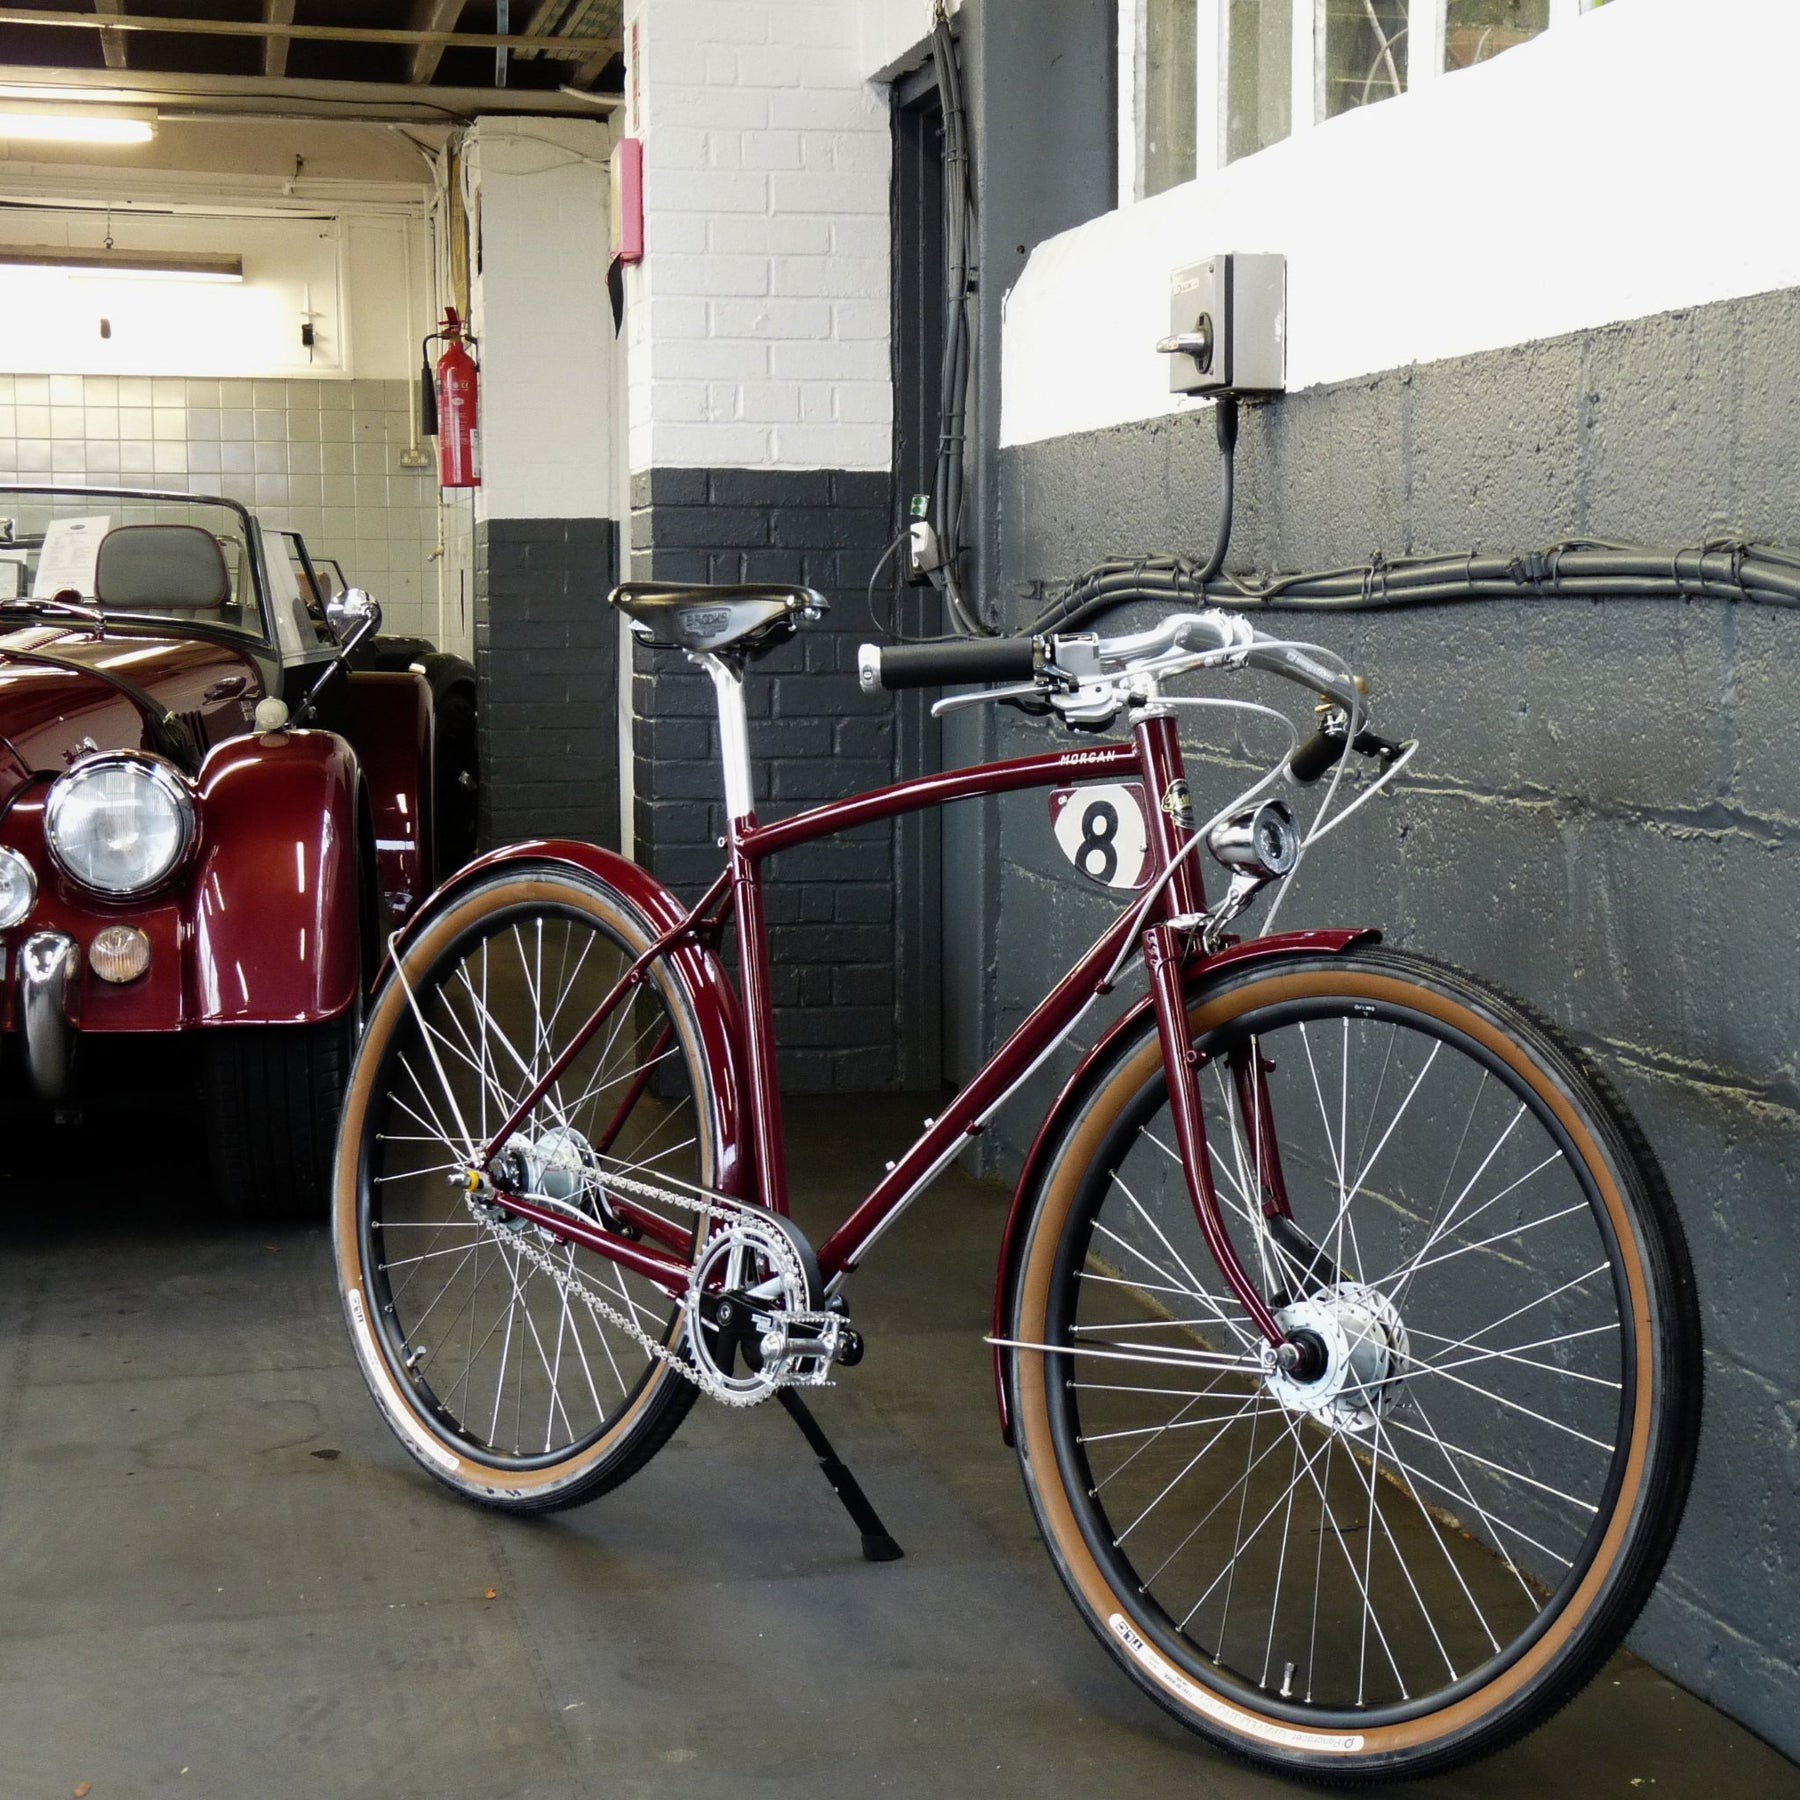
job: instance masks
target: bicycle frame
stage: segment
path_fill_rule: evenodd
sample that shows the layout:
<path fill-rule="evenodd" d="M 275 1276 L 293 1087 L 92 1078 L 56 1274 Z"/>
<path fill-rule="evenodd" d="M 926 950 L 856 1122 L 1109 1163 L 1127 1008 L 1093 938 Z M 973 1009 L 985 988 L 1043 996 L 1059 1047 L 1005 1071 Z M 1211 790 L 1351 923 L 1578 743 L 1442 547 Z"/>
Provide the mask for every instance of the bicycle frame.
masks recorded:
<path fill-rule="evenodd" d="M 1184 762 L 1173 713 L 1148 707 L 1133 721 L 1131 742 L 1017 758 L 904 781 L 763 825 L 754 816 L 741 670 L 722 656 L 701 656 L 718 696 L 727 804 L 726 867 L 700 900 L 637 958 L 481 1151 L 485 1170 L 655 961 L 687 943 L 711 944 L 732 912 L 739 960 L 750 1141 L 745 1195 L 785 1216 L 788 1202 L 761 869 L 766 859 L 798 845 L 923 808 L 1076 780 L 1137 779 L 1154 802 L 1147 810 L 1148 908 L 1135 897 L 816 1251 L 827 1290 L 834 1293 L 916 1196 L 979 1134 L 998 1107 L 1053 1054 L 1094 1001 L 1111 991 L 1110 978 L 1140 935 L 1169 1081 L 1177 1133 L 1198 1222 L 1222 1274 L 1269 1345 L 1282 1344 L 1285 1335 L 1230 1244 L 1211 1174 L 1194 1055 L 1188 1041 L 1185 987 L 1212 959 L 1191 954 L 1186 924 L 1206 909 L 1204 882 L 1177 796 L 1185 796 Z M 651 1213 L 621 1200 L 612 1203 L 642 1237 L 661 1240 L 669 1254 L 507 1192 L 506 1209 L 643 1275 L 677 1297 L 686 1292 L 690 1272 L 678 1235 Z M 1266 1123 L 1266 1097 L 1247 1069 L 1233 1067 L 1234 1084 L 1248 1117 Z M 1279 1167 L 1265 1169 L 1264 1214 L 1288 1212 Z M 601 1141 L 609 1141 L 643 1090 L 642 1080 L 625 1094 Z"/>

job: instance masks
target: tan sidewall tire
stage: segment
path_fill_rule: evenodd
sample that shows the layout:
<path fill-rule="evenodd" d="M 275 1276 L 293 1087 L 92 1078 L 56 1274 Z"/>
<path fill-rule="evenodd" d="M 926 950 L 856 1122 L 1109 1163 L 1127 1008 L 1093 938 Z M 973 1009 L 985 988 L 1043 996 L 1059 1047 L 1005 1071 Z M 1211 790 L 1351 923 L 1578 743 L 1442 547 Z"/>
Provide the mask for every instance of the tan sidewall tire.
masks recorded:
<path fill-rule="evenodd" d="M 571 1487 L 608 1484 L 598 1479 L 610 1463 L 630 1460 L 638 1433 L 655 1429 L 662 1408 L 684 1399 L 685 1378 L 660 1363 L 610 1430 L 562 1462 L 536 1469 L 502 1469 L 472 1458 L 444 1439 L 420 1416 L 382 1349 L 371 1323 L 360 1220 L 361 1145 L 384 1056 L 410 1005 L 401 981 L 391 978 L 378 991 L 346 1091 L 333 1179 L 333 1233 L 342 1304 L 358 1361 L 368 1386 L 396 1436 L 427 1472 L 471 1498 L 495 1505 L 548 1506 Z M 460 936 L 496 910 L 525 903 L 581 910 L 641 950 L 654 940 L 644 921 L 619 895 L 595 882 L 553 870 L 504 873 L 463 894 L 419 932 L 404 950 L 403 972 L 417 981 Z M 664 963 L 658 963 L 656 980 L 697 1083 L 706 1075 L 690 998 Z M 703 1182 L 713 1180 L 715 1150 L 705 1096 L 697 1091 Z"/>
<path fill-rule="evenodd" d="M 1097 1634 L 1133 1678 L 1187 1725 L 1239 1754 L 1336 1779 L 1371 1778 L 1400 1762 L 1418 1762 L 1486 1725 L 1503 1738 L 1518 1701 L 1549 1673 L 1571 1636 L 1604 1604 L 1628 1550 L 1644 1493 L 1658 1382 L 1663 1376 L 1638 1220 L 1620 1190 L 1613 1159 L 1560 1084 L 1493 1021 L 1451 995 L 1406 977 L 1401 959 L 1393 958 L 1394 972 L 1351 962 L 1264 975 L 1200 997 L 1189 1015 L 1196 1035 L 1216 1029 L 1244 1012 L 1318 996 L 1391 1002 L 1453 1026 L 1501 1057 L 1553 1111 L 1594 1177 L 1625 1262 L 1638 1372 L 1632 1447 L 1607 1533 L 1574 1596 L 1533 1645 L 1485 1686 L 1442 1710 L 1406 1722 L 1359 1728 L 1360 1748 L 1346 1751 L 1344 1734 L 1310 1731 L 1245 1703 L 1238 1689 L 1211 1689 L 1192 1668 L 1178 1669 L 1151 1643 L 1123 1644 L 1108 1623 L 1116 1614 L 1131 1620 L 1088 1547 L 1061 1483 L 1044 1382 L 1046 1356 L 1016 1351 L 1012 1364 L 1017 1443 L 1035 1511 L 1059 1571 Z M 1042 1186 L 1015 1282 L 1012 1336 L 1042 1343 L 1059 1241 L 1086 1174 L 1116 1118 L 1161 1066 L 1160 1046 L 1153 1029 L 1078 1113 Z"/>

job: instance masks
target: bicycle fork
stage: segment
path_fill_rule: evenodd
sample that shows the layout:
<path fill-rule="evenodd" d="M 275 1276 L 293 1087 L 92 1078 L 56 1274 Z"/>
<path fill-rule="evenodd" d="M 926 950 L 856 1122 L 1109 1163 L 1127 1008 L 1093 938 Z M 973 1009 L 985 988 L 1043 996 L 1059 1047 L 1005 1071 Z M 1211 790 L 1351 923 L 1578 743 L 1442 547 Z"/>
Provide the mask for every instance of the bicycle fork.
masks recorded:
<path fill-rule="evenodd" d="M 1142 940 L 1168 1082 L 1170 1108 L 1190 1201 L 1206 1244 L 1225 1281 L 1284 1370 L 1306 1361 L 1308 1347 L 1292 1343 L 1239 1257 L 1225 1228 L 1213 1172 L 1199 1085 L 1201 1057 L 1193 1046 L 1184 993 L 1184 959 L 1179 933 L 1165 923 L 1146 928 Z M 1272 1159 L 1275 1153 L 1265 1085 L 1250 1068 L 1233 1067 L 1233 1083 L 1246 1125 L 1259 1151 L 1253 1176 L 1261 1191 L 1245 1198 L 1252 1209 L 1259 1204 L 1269 1217 L 1287 1217 L 1285 1186 L 1277 1163 L 1265 1169 L 1261 1146 Z"/>

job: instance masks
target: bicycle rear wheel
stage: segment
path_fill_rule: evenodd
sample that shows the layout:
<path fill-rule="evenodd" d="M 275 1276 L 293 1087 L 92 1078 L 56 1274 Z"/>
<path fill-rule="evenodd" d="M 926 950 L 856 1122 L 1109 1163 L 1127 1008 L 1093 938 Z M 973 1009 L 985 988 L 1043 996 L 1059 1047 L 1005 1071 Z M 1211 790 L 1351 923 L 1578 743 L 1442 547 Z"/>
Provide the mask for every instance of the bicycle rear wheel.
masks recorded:
<path fill-rule="evenodd" d="M 1180 1167 L 1153 1022 L 1101 1074 L 1046 1165 L 1014 1284 L 1011 1336 L 1055 1349 L 1011 1352 L 1009 1373 L 1022 1473 L 1053 1560 L 1086 1619 L 1134 1680 L 1187 1725 L 1242 1758 L 1335 1782 L 1421 1776 L 1482 1755 L 1549 1716 L 1617 1645 L 1655 1580 L 1684 1502 L 1699 1412 L 1698 1331 L 1686 1252 L 1661 1176 L 1629 1117 L 1573 1051 L 1524 1009 L 1443 965 L 1375 949 L 1259 966 L 1198 989 L 1190 1003 L 1212 1167 L 1235 1246 L 1288 1333 L 1310 1335 L 1324 1367 L 1304 1380 L 1256 1371 L 1257 1331 L 1208 1258 Z"/>
<path fill-rule="evenodd" d="M 552 867 L 507 867 L 457 895 L 414 933 L 375 1002 L 346 1095 L 335 1178 L 334 1237 L 347 1320 L 365 1380 L 400 1442 L 428 1473 L 470 1499 L 524 1513 L 576 1505 L 625 1480 L 669 1439 L 697 1392 L 673 1364 L 684 1358 L 682 1305 L 651 1280 L 469 1197 L 460 1173 L 548 1070 L 655 935 L 626 899 L 596 879 Z M 680 1193 L 714 1181 L 713 1096 L 690 998 L 666 965 L 655 963 L 512 1135 L 508 1189 L 568 1206 L 673 1258 L 691 1256 L 699 1212 L 645 1196 L 642 1183 Z"/>

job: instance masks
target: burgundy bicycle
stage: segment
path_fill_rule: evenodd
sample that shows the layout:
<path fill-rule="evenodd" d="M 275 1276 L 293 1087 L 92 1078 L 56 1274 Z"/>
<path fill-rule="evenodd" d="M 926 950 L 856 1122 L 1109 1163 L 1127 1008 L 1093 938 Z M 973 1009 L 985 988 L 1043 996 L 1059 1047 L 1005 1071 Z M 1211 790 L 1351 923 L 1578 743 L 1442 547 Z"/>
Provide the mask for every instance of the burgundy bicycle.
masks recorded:
<path fill-rule="evenodd" d="M 729 827 L 723 873 L 692 908 L 620 856 L 583 843 L 522 843 L 468 867 L 398 937 L 348 1086 L 333 1221 L 345 1312 L 363 1374 L 398 1440 L 432 1477 L 479 1503 L 526 1513 L 587 1502 L 644 1466 L 702 1393 L 732 1406 L 777 1398 L 803 1427 L 876 1558 L 899 1553 L 800 1398 L 862 1357 L 847 1284 L 889 1225 L 1093 1007 L 1112 1019 L 1047 1112 L 1025 1164 L 1000 1252 L 993 1337 L 1000 1408 L 1044 1542 L 1078 1610 L 1126 1673 L 1186 1725 L 1235 1754 L 1286 1772 L 1348 1782 L 1427 1774 L 1496 1748 L 1565 1702 L 1619 1641 L 1654 1582 L 1683 1506 L 1699 1416 L 1698 1331 L 1688 1259 L 1664 1183 L 1640 1134 L 1596 1072 L 1546 1022 L 1472 977 L 1351 928 L 1235 934 L 1231 927 L 1412 755 L 1371 730 L 1361 681 L 1328 650 L 1264 636 L 1225 612 L 1181 613 L 1144 632 L 863 649 L 864 686 L 998 683 L 938 705 L 1001 699 L 1112 739 L 909 781 L 764 824 L 754 817 L 744 699 L 747 666 L 824 606 L 805 588 L 630 585 L 614 594 L 642 638 L 700 663 L 715 684 Z M 1049 788 L 1056 833 L 1076 869 L 1120 894 L 1119 915 L 830 1236 L 814 1246 L 789 1219 L 760 872 L 783 849 L 918 807 Z M 1207 819 L 1194 819 L 1177 723 L 1190 707 L 1235 708 L 1244 732 L 1279 735 L 1266 770 Z M 1248 668 L 1289 679 L 1318 700 L 1321 722 L 1305 741 L 1279 708 L 1178 682 Z M 1229 877 L 1209 901 L 1203 854 Z M 734 932 L 738 984 L 720 957 Z"/>

